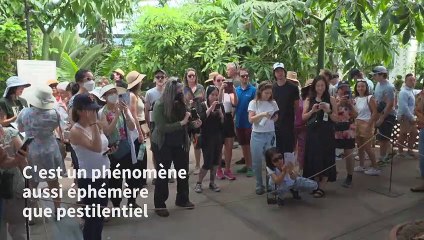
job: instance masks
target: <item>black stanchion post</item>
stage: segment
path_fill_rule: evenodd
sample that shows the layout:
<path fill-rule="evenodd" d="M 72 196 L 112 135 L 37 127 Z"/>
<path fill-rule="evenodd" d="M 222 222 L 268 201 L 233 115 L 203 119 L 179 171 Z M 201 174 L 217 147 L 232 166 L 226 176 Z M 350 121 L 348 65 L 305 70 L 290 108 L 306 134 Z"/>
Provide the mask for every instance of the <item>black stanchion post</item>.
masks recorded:
<path fill-rule="evenodd" d="M 394 146 L 395 142 L 393 138 L 388 138 L 387 136 L 383 136 L 387 139 L 389 139 L 389 140 L 392 145 L 391 150 L 392 148 L 392 152 L 390 162 L 390 169 L 389 182 L 389 186 L 388 188 L 384 187 L 379 187 L 369 188 L 369 190 L 374 192 L 380 194 L 393 198 L 399 197 L 400 196 L 404 194 L 392 191 L 392 183 L 393 171 L 394 151 Z"/>

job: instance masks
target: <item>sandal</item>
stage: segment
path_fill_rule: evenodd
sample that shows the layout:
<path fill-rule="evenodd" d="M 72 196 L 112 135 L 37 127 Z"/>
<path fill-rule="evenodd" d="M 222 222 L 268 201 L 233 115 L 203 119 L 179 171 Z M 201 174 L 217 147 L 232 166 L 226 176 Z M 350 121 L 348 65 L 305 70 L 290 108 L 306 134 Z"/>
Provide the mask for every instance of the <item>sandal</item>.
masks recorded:
<path fill-rule="evenodd" d="M 316 198 L 323 198 L 325 196 L 325 192 L 321 189 L 317 189 L 313 191 L 313 197 Z"/>

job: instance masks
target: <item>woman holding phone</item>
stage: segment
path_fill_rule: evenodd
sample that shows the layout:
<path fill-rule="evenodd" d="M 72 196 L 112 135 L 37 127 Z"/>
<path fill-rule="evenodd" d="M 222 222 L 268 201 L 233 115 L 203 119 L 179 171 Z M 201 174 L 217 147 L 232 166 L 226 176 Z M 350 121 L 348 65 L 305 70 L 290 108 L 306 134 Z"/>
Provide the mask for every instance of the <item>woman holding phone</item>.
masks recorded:
<path fill-rule="evenodd" d="M 204 162 L 199 174 L 199 179 L 194 190 L 198 193 L 202 193 L 202 182 L 208 171 L 210 171 L 210 178 L 209 189 L 215 192 L 219 192 L 220 188 L 215 183 L 215 177 L 218 165 L 222 155 L 222 125 L 224 121 L 224 118 L 222 106 L 219 104 L 218 99 L 219 92 L 218 88 L 212 85 L 207 88 L 206 93 L 206 102 L 201 104 L 199 113 L 202 123 L 200 135 L 201 139 Z"/>
<path fill-rule="evenodd" d="M 135 153 L 134 144 L 130 132 L 136 129 L 135 125 L 135 121 L 127 105 L 123 101 L 119 101 L 119 94 L 124 94 L 127 90 L 111 84 L 103 87 L 101 91 L 101 96 L 106 100 L 106 104 L 99 112 L 101 126 L 109 141 L 109 146 L 118 148 L 114 154 L 109 155 L 112 171 L 117 168 L 134 170 L 137 166 L 137 161 Z M 109 181 L 109 188 L 121 189 L 123 180 L 122 176 L 119 178 L 111 178 Z M 141 187 L 137 179 L 132 178 L 126 180 L 128 187 L 134 190 Z M 111 201 L 114 207 L 119 207 L 122 200 L 121 198 L 112 198 Z M 137 208 L 138 206 L 135 198 L 129 198 L 127 204 Z"/>
<path fill-rule="evenodd" d="M 334 122 L 337 121 L 337 113 L 336 100 L 329 95 L 328 84 L 322 76 L 316 76 L 312 83 L 309 97 L 305 100 L 303 110 L 302 119 L 307 122 L 307 135 L 305 149 L 304 169 L 303 176 L 308 178 L 313 177 L 319 186 L 317 190 L 314 191 L 314 198 L 321 198 L 325 196 L 324 188 L 327 182 L 332 182 L 336 180 L 335 153 L 335 139 Z"/>
<path fill-rule="evenodd" d="M 256 92 L 256 96 L 254 100 L 250 101 L 248 108 L 249 116 L 249 121 L 252 125 L 251 143 L 250 145 L 252 156 L 252 165 L 256 178 L 256 194 L 261 195 L 265 193 L 265 188 L 263 184 L 262 174 L 262 163 L 264 160 L 264 152 L 270 148 L 275 146 L 275 128 L 274 124 L 278 119 L 278 106 L 275 100 L 273 100 L 272 93 L 273 85 L 267 81 L 260 83 Z"/>
<path fill-rule="evenodd" d="M 79 187 L 88 191 L 89 186 L 97 191 L 107 189 L 107 180 L 104 175 L 92 182 L 92 171 L 95 170 L 109 169 L 110 165 L 109 159 L 106 153 L 115 149 L 108 150 L 108 140 L 104 134 L 99 123 L 97 112 L 100 107 L 95 101 L 93 97 L 87 93 L 77 95 L 74 99 L 72 111 L 72 119 L 74 124 L 70 132 L 70 141 L 77 157 L 78 157 L 80 170 L 85 170 L 87 173 L 87 178 L 79 179 Z M 101 239 L 101 235 L 103 226 L 103 218 L 91 217 L 90 218 L 84 217 L 85 221 L 83 231 L 84 240 Z M 94 204 L 103 207 L 107 206 L 108 199 L 99 197 L 95 198 L 91 197 L 85 197 L 82 201 L 83 204 L 88 205 Z"/>

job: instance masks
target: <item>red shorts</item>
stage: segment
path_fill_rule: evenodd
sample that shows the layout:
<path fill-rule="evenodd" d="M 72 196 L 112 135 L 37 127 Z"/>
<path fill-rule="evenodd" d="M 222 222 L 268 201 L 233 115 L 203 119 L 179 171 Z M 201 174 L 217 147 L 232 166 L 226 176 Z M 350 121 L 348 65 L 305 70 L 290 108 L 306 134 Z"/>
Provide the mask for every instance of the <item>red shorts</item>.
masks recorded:
<path fill-rule="evenodd" d="M 241 146 L 248 145 L 250 145 L 250 142 L 252 130 L 251 128 L 237 128 L 236 130 L 238 141 Z"/>

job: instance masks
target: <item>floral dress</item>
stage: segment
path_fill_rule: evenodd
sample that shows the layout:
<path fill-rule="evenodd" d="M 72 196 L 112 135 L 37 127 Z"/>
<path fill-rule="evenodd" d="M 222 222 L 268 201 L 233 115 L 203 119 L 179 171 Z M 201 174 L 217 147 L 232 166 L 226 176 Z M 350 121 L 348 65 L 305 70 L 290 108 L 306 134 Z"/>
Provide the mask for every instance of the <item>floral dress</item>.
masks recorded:
<path fill-rule="evenodd" d="M 32 171 L 36 165 L 39 171 L 31 173 L 35 182 L 46 181 L 45 179 L 41 179 L 38 174 L 40 169 L 57 169 L 59 166 L 62 170 L 62 176 L 65 172 L 65 167 L 59 147 L 53 131 L 58 127 L 59 123 L 58 114 L 56 110 L 46 110 L 33 107 L 29 108 L 24 108 L 18 117 L 17 122 L 19 129 L 23 129 L 27 138 L 35 138 L 28 146 L 28 162 L 32 167 Z M 52 178 L 47 180 L 53 180 Z"/>
<path fill-rule="evenodd" d="M 343 149 L 351 149 L 355 148 L 355 144 L 356 126 L 354 120 L 352 117 L 352 110 L 353 112 L 352 106 L 344 102 L 338 103 L 338 120 L 335 126 L 335 132 L 336 148 Z"/>

